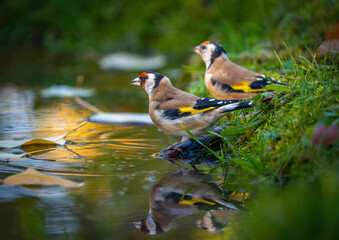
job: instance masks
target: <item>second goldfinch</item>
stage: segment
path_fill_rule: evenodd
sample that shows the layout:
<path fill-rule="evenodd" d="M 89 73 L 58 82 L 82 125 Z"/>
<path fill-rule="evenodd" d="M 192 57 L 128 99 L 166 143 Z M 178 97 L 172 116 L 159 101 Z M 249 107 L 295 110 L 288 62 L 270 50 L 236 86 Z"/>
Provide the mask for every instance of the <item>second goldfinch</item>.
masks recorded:
<path fill-rule="evenodd" d="M 189 135 L 182 126 L 183 126 L 196 136 L 199 136 L 206 133 L 205 129 L 209 129 L 211 127 L 222 117 L 228 112 L 240 109 L 248 108 L 253 106 L 252 102 L 239 102 L 242 100 L 220 100 L 205 98 L 201 98 L 175 88 L 167 77 L 159 73 L 153 72 L 144 72 L 138 77 L 131 81 L 131 85 L 143 87 L 149 96 L 149 113 L 152 120 L 158 127 L 162 131 L 167 134 L 174 137 L 182 137 L 182 141 L 187 141 L 190 137 Z"/>
<path fill-rule="evenodd" d="M 273 82 L 281 84 L 281 82 L 272 78 L 259 73 L 253 72 L 230 61 L 224 48 L 220 45 L 209 41 L 205 41 L 194 48 L 194 51 L 201 56 L 206 65 L 205 80 L 205 84 L 208 90 L 214 98 L 226 100 L 235 99 L 241 99 L 254 96 L 256 94 L 265 91 L 264 87 Z"/>

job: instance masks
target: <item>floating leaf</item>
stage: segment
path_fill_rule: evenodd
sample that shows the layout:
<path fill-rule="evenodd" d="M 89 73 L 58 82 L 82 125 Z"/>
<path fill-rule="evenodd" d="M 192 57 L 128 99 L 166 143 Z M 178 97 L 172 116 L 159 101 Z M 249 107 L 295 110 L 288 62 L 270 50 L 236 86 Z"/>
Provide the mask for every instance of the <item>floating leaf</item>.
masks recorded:
<path fill-rule="evenodd" d="M 64 145 L 66 144 L 66 140 L 65 138 L 72 132 L 73 132 L 87 123 L 88 122 L 84 121 L 73 129 L 66 133 L 66 134 L 55 136 L 42 138 L 30 139 L 10 140 L 1 140 L 0 143 L 0 148 L 11 148 L 20 147 L 24 148 L 30 146 L 46 146 L 38 149 L 42 149 L 51 148 L 58 146 L 56 145 Z"/>
<path fill-rule="evenodd" d="M 39 155 L 43 153 L 45 153 L 56 148 L 59 145 L 55 144 L 33 144 L 27 145 L 23 144 L 25 145 L 20 146 L 21 150 L 22 150 L 30 154 L 31 155 Z"/>
<path fill-rule="evenodd" d="M 289 87 L 282 85 L 275 84 L 271 84 L 264 87 L 269 90 L 280 91 L 291 92 L 291 89 Z"/>
<path fill-rule="evenodd" d="M 31 139 L 11 140 L 1 140 L 0 143 L 0 148 L 12 148 L 33 145 L 50 145 L 50 147 L 52 147 L 58 145 L 63 145 L 67 142 L 66 141 L 63 137 L 65 136 L 63 135 L 60 135 L 51 137 L 43 138 Z"/>
<path fill-rule="evenodd" d="M 139 124 L 146 125 L 152 125 L 154 124 L 151 119 L 148 113 L 116 113 L 102 112 L 98 112 L 90 116 L 89 120 L 93 122 L 104 123 L 118 124 L 135 125 L 141 125 Z"/>
<path fill-rule="evenodd" d="M 29 168 L 24 171 L 24 172 L 17 174 L 15 174 L 4 179 L 3 184 L 6 185 L 16 186 L 17 185 L 31 185 L 46 186 L 50 186 L 57 185 L 70 188 L 75 187 L 79 187 L 84 186 L 84 183 L 76 183 L 72 181 L 56 177 L 41 173 L 34 169 L 30 168 Z"/>

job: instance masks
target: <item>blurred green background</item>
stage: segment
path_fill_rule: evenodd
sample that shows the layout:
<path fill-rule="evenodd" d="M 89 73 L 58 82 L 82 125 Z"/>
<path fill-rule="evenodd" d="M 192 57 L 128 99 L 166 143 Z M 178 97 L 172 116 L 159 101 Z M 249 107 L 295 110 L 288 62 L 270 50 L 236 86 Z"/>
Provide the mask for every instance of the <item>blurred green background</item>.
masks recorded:
<path fill-rule="evenodd" d="M 222 44 L 231 55 L 246 51 L 251 53 L 263 48 L 274 50 L 284 48 L 282 41 L 286 42 L 290 48 L 306 45 L 314 50 L 320 45 L 324 38 L 325 32 L 338 21 L 338 3 L 334 0 L 287 0 L 283 1 L 271 0 L 254 0 L 250 1 L 242 0 L 184 0 L 159 1 L 103 0 L 98 2 L 78 0 L 69 1 L 63 0 L 52 0 L 48 1 L 38 0 L 31 1 L 23 0 L 5 0 L 1 2 L 0 15 L 0 51 L 1 65 L 6 66 L 13 62 L 27 58 L 32 62 L 43 57 L 53 64 L 57 64 L 74 59 L 81 62 L 92 58 L 96 59 L 107 52 L 126 51 L 145 54 L 158 53 L 163 53 L 169 58 L 171 66 L 180 66 L 192 52 L 192 47 L 206 40 L 212 40 Z M 15 76 L 9 77 L 8 81 L 15 81 Z"/>
<path fill-rule="evenodd" d="M 305 43 L 317 46 L 321 43 L 321 39 L 330 25 L 336 23 L 338 11 L 338 3 L 334 0 L 288 0 L 284 1 L 270 0 L 255 0 L 251 1 L 241 0 L 218 1 L 196 0 L 148 1 L 104 0 L 97 2 L 78 0 L 71 1 L 61 0 L 44 1 L 40 0 L 31 1 L 19 0 L 15 1 L 5 0 L 2 4 L 0 15 L 1 29 L 0 33 L 2 50 L 7 51 L 40 48 L 51 54 L 70 52 L 98 51 L 103 52 L 121 50 L 127 50 L 137 52 L 157 51 L 181 57 L 185 56 L 192 47 L 207 39 L 213 38 L 222 42 L 232 51 L 242 51 L 264 40 L 273 41 L 277 44 L 282 40 L 288 42 L 293 39 L 297 43 Z"/>

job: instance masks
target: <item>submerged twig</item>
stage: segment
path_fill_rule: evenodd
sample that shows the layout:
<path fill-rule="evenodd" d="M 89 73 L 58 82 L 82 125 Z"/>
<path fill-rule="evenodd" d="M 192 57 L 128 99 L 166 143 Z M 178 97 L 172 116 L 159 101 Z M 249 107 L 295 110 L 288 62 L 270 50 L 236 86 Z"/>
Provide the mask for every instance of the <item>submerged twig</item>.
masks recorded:
<path fill-rule="evenodd" d="M 102 111 L 98 109 L 98 108 L 82 99 L 79 97 L 75 97 L 74 99 L 76 103 L 77 103 L 83 107 L 95 113 L 97 113 L 102 112 Z M 76 89 L 80 89 L 81 88 L 84 81 L 84 77 L 81 75 L 80 74 L 77 78 L 76 83 Z"/>
<path fill-rule="evenodd" d="M 75 97 L 74 99 L 76 103 L 89 110 L 92 112 L 96 113 L 103 112 L 91 104 L 87 102 L 79 97 Z"/>
<path fill-rule="evenodd" d="M 65 138 L 71 133 L 75 131 L 86 124 L 87 124 L 87 121 L 84 121 L 78 125 L 74 128 L 62 136 L 63 137 L 59 139 Z"/>
<path fill-rule="evenodd" d="M 35 151 L 29 152 L 21 156 L 20 158 L 25 158 L 25 157 L 29 158 L 33 156 L 35 154 L 37 155 L 42 153 L 57 149 L 56 147 L 52 147 L 54 148 L 49 148 L 37 150 Z M 53 161 L 55 161 L 54 159 Z"/>

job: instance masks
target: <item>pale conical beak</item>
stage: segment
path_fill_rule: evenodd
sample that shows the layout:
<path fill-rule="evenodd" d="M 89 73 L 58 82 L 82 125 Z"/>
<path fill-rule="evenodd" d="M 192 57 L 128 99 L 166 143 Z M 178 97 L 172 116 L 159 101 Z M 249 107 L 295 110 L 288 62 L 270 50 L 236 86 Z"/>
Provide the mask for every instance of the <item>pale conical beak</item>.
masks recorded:
<path fill-rule="evenodd" d="M 131 86 L 132 85 L 141 87 L 141 83 L 139 78 L 136 78 L 134 79 L 129 82 Z"/>
<path fill-rule="evenodd" d="M 142 221 L 135 221 L 131 223 L 137 228 L 140 229 L 142 225 Z"/>
<path fill-rule="evenodd" d="M 193 51 L 199 54 L 200 54 L 200 45 L 196 46 L 193 48 Z"/>

